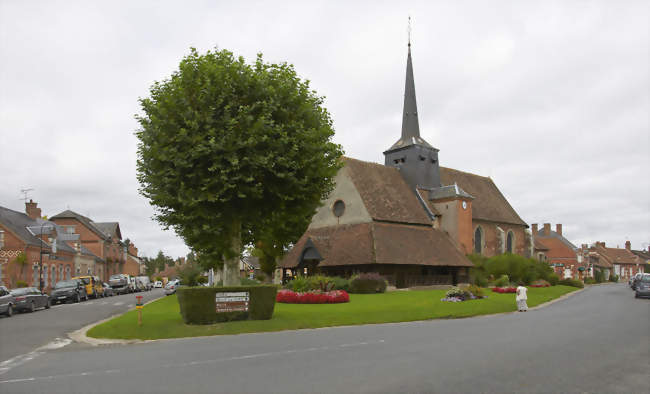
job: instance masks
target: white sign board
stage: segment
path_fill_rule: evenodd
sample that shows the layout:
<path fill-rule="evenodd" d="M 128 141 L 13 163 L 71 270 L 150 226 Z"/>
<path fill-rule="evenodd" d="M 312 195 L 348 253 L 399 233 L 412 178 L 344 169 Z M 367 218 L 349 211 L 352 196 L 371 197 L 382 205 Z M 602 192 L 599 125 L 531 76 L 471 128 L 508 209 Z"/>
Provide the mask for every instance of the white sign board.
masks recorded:
<path fill-rule="evenodd" d="M 217 292 L 215 295 L 215 304 L 217 313 L 242 311 L 247 312 L 248 310 L 250 297 L 249 292 Z"/>

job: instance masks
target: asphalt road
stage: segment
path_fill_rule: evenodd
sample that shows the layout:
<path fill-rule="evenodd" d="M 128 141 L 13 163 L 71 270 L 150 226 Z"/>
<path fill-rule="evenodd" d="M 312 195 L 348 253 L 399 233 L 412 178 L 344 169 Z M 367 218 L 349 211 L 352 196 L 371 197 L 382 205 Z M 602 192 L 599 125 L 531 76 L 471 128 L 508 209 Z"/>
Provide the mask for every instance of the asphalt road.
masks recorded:
<path fill-rule="evenodd" d="M 484 392 L 491 393 L 537 392 L 556 393 L 647 393 L 650 383 L 650 300 L 634 299 L 632 291 L 622 284 L 591 287 L 576 295 L 535 311 L 463 319 L 360 326 L 148 342 L 135 345 L 114 345 L 99 347 L 75 344 L 46 352 L 0 375 L 0 392 L 5 393 L 93 393 L 107 392 L 186 393 L 190 392 L 259 393 L 329 392 L 336 393 Z"/>
<path fill-rule="evenodd" d="M 58 304 L 48 310 L 40 309 L 33 313 L 15 313 L 13 317 L 0 316 L 0 363 L 20 355 L 28 353 L 42 346 L 46 346 L 54 341 L 60 341 L 67 338 L 67 333 L 81 328 L 92 323 L 126 311 L 134 307 L 136 302 L 135 295 L 142 295 L 144 302 L 163 296 L 163 289 L 154 289 L 149 292 L 143 292 L 89 300 L 79 303 Z"/>

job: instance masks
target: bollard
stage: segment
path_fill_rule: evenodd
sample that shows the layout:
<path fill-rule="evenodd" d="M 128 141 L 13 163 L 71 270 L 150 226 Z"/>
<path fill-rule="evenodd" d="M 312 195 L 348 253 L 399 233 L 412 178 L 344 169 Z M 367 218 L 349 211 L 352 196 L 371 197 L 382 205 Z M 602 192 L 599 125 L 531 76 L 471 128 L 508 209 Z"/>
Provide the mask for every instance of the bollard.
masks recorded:
<path fill-rule="evenodd" d="M 142 326 L 142 311 L 143 305 L 142 300 L 143 296 L 139 295 L 137 296 L 136 297 L 136 308 L 138 312 L 138 326 Z"/>

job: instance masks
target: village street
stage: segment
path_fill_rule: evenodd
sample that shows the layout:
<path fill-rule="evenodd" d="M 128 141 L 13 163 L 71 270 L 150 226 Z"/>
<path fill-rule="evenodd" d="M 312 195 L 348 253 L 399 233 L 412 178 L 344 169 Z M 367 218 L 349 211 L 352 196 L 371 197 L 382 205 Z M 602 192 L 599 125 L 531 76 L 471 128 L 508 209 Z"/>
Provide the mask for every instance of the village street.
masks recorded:
<path fill-rule="evenodd" d="M 114 345 L 99 347 L 77 344 L 45 352 L 29 361 L 0 375 L 0 393 L 76 392 L 149 392 L 153 393 L 206 392 L 389 392 L 571 392 L 636 393 L 647 392 L 650 373 L 650 301 L 634 298 L 633 293 L 624 283 L 589 287 L 575 295 L 545 307 L 525 313 L 514 313 L 464 319 L 360 326 L 161 341 L 132 345 Z"/>

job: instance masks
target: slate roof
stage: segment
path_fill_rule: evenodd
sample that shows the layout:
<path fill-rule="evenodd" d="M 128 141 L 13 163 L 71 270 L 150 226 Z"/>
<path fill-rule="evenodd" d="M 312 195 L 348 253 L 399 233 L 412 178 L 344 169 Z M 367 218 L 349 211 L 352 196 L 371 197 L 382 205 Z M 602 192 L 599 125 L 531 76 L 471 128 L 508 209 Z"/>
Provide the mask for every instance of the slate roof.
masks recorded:
<path fill-rule="evenodd" d="M 93 224 L 108 236 L 112 238 L 113 234 L 117 234 L 119 240 L 120 239 L 122 238 L 121 233 L 118 222 L 93 222 Z"/>
<path fill-rule="evenodd" d="M 368 212 L 373 220 L 425 225 L 430 226 L 431 221 L 414 192 L 410 188 L 397 169 L 380 164 L 362 161 L 345 157 L 345 164 L 349 171 L 350 176 L 358 191 Z"/>
<path fill-rule="evenodd" d="M 519 216 L 491 179 L 491 178 L 481 176 L 444 167 L 440 167 L 440 174 L 442 185 L 452 185 L 455 183 L 465 191 L 475 198 L 472 203 L 472 217 L 475 219 L 519 225 L 529 227 Z"/>
<path fill-rule="evenodd" d="M 90 219 L 73 211 L 69 210 L 64 211 L 51 217 L 51 220 L 55 219 L 70 218 L 77 220 L 83 224 L 92 231 L 103 239 L 108 239 L 109 235 L 100 228 Z"/>
<path fill-rule="evenodd" d="M 650 251 L 642 250 L 631 250 L 632 253 L 636 255 L 640 258 L 645 261 L 650 261 Z"/>
<path fill-rule="evenodd" d="M 308 230 L 281 261 L 280 266 L 284 268 L 292 268 L 298 265 L 307 243 L 311 240 L 323 259 L 319 263 L 318 267 L 376 264 L 416 265 L 472 267 L 472 263 L 461 253 L 448 236 L 441 231 L 429 227 L 388 223 L 373 222 L 359 224 L 334 226 L 312 229 Z M 405 254 L 404 250 L 409 250 L 409 254 Z"/>
<path fill-rule="evenodd" d="M 76 250 L 68 245 L 65 241 L 65 233 L 62 227 L 53 222 L 40 219 L 33 219 L 24 213 L 12 210 L 4 207 L 0 207 L 0 222 L 4 225 L 25 243 L 32 246 L 42 247 L 47 250 L 51 250 L 50 245 L 46 241 L 42 241 L 39 237 L 41 228 L 43 225 L 43 234 L 49 234 L 51 229 L 55 227 L 58 234 L 61 234 L 61 238 L 57 242 L 57 251 L 60 250 L 76 254 Z"/>

